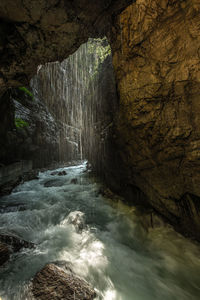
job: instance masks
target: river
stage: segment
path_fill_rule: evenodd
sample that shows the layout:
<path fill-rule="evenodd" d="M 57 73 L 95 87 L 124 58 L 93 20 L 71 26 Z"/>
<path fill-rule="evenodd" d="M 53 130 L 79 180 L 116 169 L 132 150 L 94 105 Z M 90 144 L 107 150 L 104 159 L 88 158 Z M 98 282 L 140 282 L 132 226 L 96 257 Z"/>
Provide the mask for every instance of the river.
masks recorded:
<path fill-rule="evenodd" d="M 76 273 L 87 280 L 97 291 L 97 299 L 110 300 L 200 300 L 200 247 L 177 233 L 169 226 L 152 229 L 147 232 L 143 229 L 133 208 L 127 206 L 120 201 L 114 202 L 103 197 L 99 192 L 100 184 L 88 175 L 86 168 L 86 161 L 82 165 L 58 169 L 57 171 L 66 171 L 67 175 L 60 176 L 56 175 L 52 176 L 50 170 L 39 174 L 39 179 L 26 182 L 18 186 L 11 195 L 5 196 L 0 199 L 1 204 L 15 205 L 20 203 L 19 210 L 14 209 L 0 214 L 0 229 L 6 231 L 13 231 L 25 239 L 36 244 L 36 249 L 26 249 L 12 256 L 10 260 L 0 271 L 0 297 L 4 300 L 20 300 L 31 299 L 30 290 L 30 281 L 34 274 L 43 267 L 45 263 L 63 260 L 69 262 Z M 79 229 L 69 222 L 78 213 L 81 225 Z M 44 183 L 53 180 L 55 186 L 45 188 Z M 76 177 L 77 182 L 70 182 Z"/>

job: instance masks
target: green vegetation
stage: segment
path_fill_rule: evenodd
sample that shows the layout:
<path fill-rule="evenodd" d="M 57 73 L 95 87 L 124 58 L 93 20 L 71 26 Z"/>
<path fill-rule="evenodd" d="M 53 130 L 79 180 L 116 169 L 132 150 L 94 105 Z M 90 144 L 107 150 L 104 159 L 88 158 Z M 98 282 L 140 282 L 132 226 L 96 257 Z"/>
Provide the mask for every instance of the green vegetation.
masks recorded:
<path fill-rule="evenodd" d="M 98 71 L 100 65 L 107 57 L 107 56 L 111 55 L 111 49 L 106 37 L 102 39 L 89 39 L 88 42 L 88 54 L 91 56 L 93 56 L 94 65 L 93 72 L 94 72 L 93 77 L 95 77 L 95 75 Z"/>
<path fill-rule="evenodd" d="M 93 54 L 95 53 L 96 58 L 98 61 L 103 62 L 108 55 L 111 55 L 111 49 L 109 44 L 106 38 L 106 37 L 102 39 L 89 39 L 88 44 L 88 49 L 89 54 Z"/>
<path fill-rule="evenodd" d="M 25 87 L 19 87 L 19 90 L 23 91 L 25 93 L 31 97 L 33 100 L 34 98 L 34 97 L 32 93 Z"/>
<path fill-rule="evenodd" d="M 15 126 L 18 128 L 24 128 L 28 126 L 29 126 L 28 122 L 27 122 L 20 118 L 15 118 Z"/>

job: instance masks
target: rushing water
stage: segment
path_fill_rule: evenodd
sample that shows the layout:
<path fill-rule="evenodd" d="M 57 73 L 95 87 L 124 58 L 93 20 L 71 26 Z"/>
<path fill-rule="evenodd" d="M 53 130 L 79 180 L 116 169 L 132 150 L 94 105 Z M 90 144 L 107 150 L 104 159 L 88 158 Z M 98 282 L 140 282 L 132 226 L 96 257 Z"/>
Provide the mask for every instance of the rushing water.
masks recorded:
<path fill-rule="evenodd" d="M 10 261 L 0 271 L 0 296 L 3 300 L 26 299 L 31 299 L 28 290 L 29 283 L 34 274 L 43 267 L 45 263 L 61 260 L 67 261 L 71 263 L 75 272 L 83 277 L 95 287 L 98 295 L 97 299 L 112 300 L 194 300 L 200 299 L 200 248 L 168 228 L 153 229 L 147 234 L 140 225 L 133 209 L 124 205 L 120 202 L 113 203 L 98 194 L 99 184 L 94 182 L 85 171 L 85 163 L 78 166 L 63 168 L 68 172 L 66 176 L 51 175 L 52 171 L 40 173 L 39 180 L 33 180 L 18 186 L 12 194 L 1 199 L 0 203 L 21 203 L 21 211 L 4 212 L 0 216 L 0 227 L 5 230 L 14 231 L 25 239 L 33 242 L 37 245 L 35 249 L 26 249 L 12 256 Z M 69 222 L 76 213 L 78 210 L 82 231 Z M 57 179 L 56 187 L 44 187 L 45 182 Z M 77 184 L 71 183 L 71 178 L 77 178 Z"/>

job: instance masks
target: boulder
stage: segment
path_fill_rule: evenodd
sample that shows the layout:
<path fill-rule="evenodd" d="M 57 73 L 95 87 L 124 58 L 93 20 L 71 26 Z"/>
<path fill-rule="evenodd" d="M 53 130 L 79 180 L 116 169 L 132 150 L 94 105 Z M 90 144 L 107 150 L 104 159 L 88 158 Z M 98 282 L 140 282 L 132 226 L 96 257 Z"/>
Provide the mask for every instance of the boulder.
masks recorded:
<path fill-rule="evenodd" d="M 22 249 L 23 248 L 33 248 L 34 246 L 34 244 L 30 242 L 28 242 L 13 234 L 0 234 L 0 243 L 6 244 L 6 246 L 10 246 L 10 247 L 14 253 Z"/>
<path fill-rule="evenodd" d="M 77 233 L 83 232 L 82 231 L 85 227 L 86 229 L 85 218 L 85 214 L 83 212 L 79 211 L 74 211 L 69 214 L 67 219 L 67 223 L 72 224 L 73 224 L 75 228 Z"/>
<path fill-rule="evenodd" d="M 67 175 L 67 172 L 63 170 L 63 171 L 58 172 L 59 177 L 60 176 Z"/>
<path fill-rule="evenodd" d="M 77 276 L 69 269 L 65 271 L 55 265 L 56 264 L 51 263 L 46 265 L 43 269 L 36 274 L 33 280 L 33 285 L 32 290 L 33 294 L 36 299 L 45 300 L 57 300 L 61 299 L 72 300 L 76 299 L 77 300 L 90 300 L 94 299 L 96 295 L 95 292 L 89 284 L 85 281 Z"/>
<path fill-rule="evenodd" d="M 53 171 L 50 175 L 54 176 L 58 174 L 58 172 L 57 171 Z"/>
<path fill-rule="evenodd" d="M 78 182 L 77 178 L 73 178 L 73 180 L 72 178 L 70 183 L 75 184 L 79 183 Z"/>
<path fill-rule="evenodd" d="M 9 260 L 10 255 L 10 251 L 7 245 L 3 243 L 0 242 L 0 266 L 4 264 L 5 262 Z"/>
<path fill-rule="evenodd" d="M 67 172 L 65 170 L 61 171 L 57 172 L 59 171 L 53 171 L 51 174 L 52 176 L 56 175 L 60 176 L 67 175 Z"/>

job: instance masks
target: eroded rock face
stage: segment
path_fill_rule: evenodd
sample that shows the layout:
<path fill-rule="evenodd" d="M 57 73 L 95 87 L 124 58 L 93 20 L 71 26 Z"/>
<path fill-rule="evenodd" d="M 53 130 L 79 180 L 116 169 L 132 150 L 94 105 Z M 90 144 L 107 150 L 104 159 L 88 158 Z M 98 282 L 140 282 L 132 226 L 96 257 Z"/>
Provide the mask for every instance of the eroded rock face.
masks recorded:
<path fill-rule="evenodd" d="M 200 239 L 199 232 L 200 227 L 199 207 L 200 187 L 200 125 L 199 121 L 200 107 L 200 37 L 199 33 L 200 15 L 200 1 L 180 1 L 138 0 L 126 9 L 117 19 L 110 38 L 113 52 L 113 60 L 120 97 L 120 110 L 116 124 L 118 132 L 118 143 L 122 159 L 128 171 L 127 182 L 135 185 L 145 192 L 154 208 L 167 217 L 173 224 Z"/>
<path fill-rule="evenodd" d="M 112 17 L 133 1 L 127 0 L 110 1 L 105 0 L 89 1 L 73 1 L 63 0 L 59 1 L 55 0 L 47 1 L 43 0 L 39 1 L 25 0 L 27 1 L 18 0 L 14 1 L 10 0 L 2 0 L 0 4 L 0 67 L 0 94 L 10 87 L 28 84 L 29 81 L 36 72 L 38 65 L 50 61 L 62 60 L 72 53 L 84 42 L 90 37 L 101 35 L 105 33 L 111 21 Z"/>
<path fill-rule="evenodd" d="M 94 299 L 96 295 L 93 289 L 83 280 L 78 277 L 69 269 L 65 273 L 62 269 L 51 263 L 46 265 L 41 271 L 36 274 L 33 281 L 33 287 L 32 291 L 36 299 L 45 300 L 57 300 L 61 299 L 72 300 L 76 299 L 77 300 L 90 300 Z"/>

